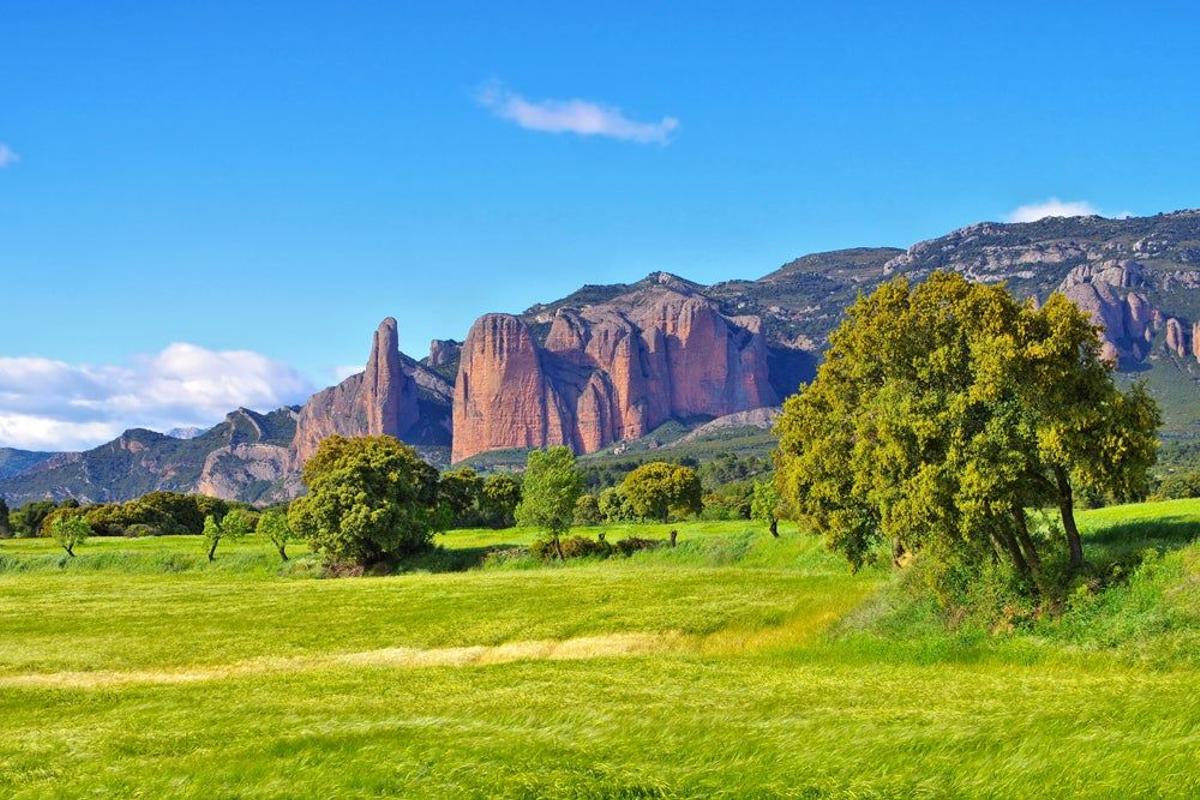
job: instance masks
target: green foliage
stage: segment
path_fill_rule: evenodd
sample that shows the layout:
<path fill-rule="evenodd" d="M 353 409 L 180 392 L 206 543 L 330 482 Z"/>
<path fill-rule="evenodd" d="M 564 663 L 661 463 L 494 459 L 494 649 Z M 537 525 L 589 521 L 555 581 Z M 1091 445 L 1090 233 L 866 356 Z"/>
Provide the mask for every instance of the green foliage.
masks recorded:
<path fill-rule="evenodd" d="M 1086 316 L 1062 296 L 1054 294 L 1040 310 L 1017 302 L 1003 286 L 973 284 L 956 274 L 936 273 L 914 289 L 899 278 L 856 302 L 830 340 L 830 348 L 814 382 L 787 401 L 776 430 L 781 442 L 775 458 L 782 494 L 857 567 L 873 556 L 881 542 L 891 542 L 895 554 L 928 550 L 930 558 L 944 560 L 948 584 L 963 571 L 979 570 L 997 553 L 1032 587 L 1048 579 L 1024 510 L 1053 502 L 1060 506 L 1072 567 L 1082 567 L 1082 554 L 1073 514 L 1072 486 L 1104 486 L 1120 496 L 1141 492 L 1154 454 L 1157 410 L 1141 386 L 1122 393 L 1114 386 L 1109 366 L 1100 361 L 1098 335 Z"/>
<path fill-rule="evenodd" d="M 751 514 L 754 519 L 765 522 L 769 525 L 771 532 L 776 535 L 780 503 L 780 495 L 773 481 L 759 481 L 754 484 L 751 505 Z"/>
<path fill-rule="evenodd" d="M 505 473 L 498 473 L 490 476 L 484 481 L 481 497 L 481 512 L 484 524 L 496 528 L 506 528 L 515 525 L 515 511 L 521 499 L 521 482 L 515 476 Z"/>
<path fill-rule="evenodd" d="M 702 507 L 701 486 L 700 480 L 695 470 L 689 467 L 659 462 L 653 462 L 639 467 L 626 476 L 620 487 L 620 492 L 629 502 L 635 514 L 644 519 L 652 519 L 667 522 L 673 513 L 679 517 L 699 513 Z"/>
<path fill-rule="evenodd" d="M 37 536 L 42 532 L 42 524 L 51 513 L 59 507 L 52 501 L 32 501 L 11 512 L 9 516 L 14 535 L 26 537 Z"/>
<path fill-rule="evenodd" d="M 1200 497 L 1200 470 L 1193 469 L 1185 471 L 1172 473 L 1162 479 L 1154 494 L 1154 499 L 1161 500 L 1192 498 Z"/>
<path fill-rule="evenodd" d="M 604 521 L 611 523 L 632 521 L 636 516 L 628 501 L 617 487 L 610 487 L 603 490 L 598 497 L 598 512 Z"/>
<path fill-rule="evenodd" d="M 10 510 L 4 498 L 0 496 L 0 538 L 10 538 L 13 534 L 9 518 Z"/>
<path fill-rule="evenodd" d="M 261 513 L 256 526 L 256 533 L 270 543 L 278 552 L 283 561 L 289 561 L 286 548 L 292 537 L 292 530 L 288 523 L 286 511 L 279 509 L 271 509 Z"/>
<path fill-rule="evenodd" d="M 470 527 L 483 524 L 483 497 L 484 481 L 471 467 L 462 467 L 457 469 L 444 472 L 440 477 L 439 494 L 449 510 L 451 517 L 453 527 Z"/>
<path fill-rule="evenodd" d="M 522 498 L 516 509 L 516 519 L 520 525 L 542 529 L 549 533 L 554 541 L 571 526 L 574 516 L 575 504 L 582 490 L 582 481 L 575 465 L 575 456 L 568 447 L 553 447 L 546 450 L 536 450 L 529 453 L 522 483 Z"/>
<path fill-rule="evenodd" d="M 287 518 L 293 530 L 310 541 L 314 549 L 336 561 L 367 565 L 425 549 L 436 531 L 445 527 L 448 515 L 439 499 L 437 471 L 424 462 L 412 448 L 389 436 L 347 438 L 335 436 L 326 438 L 304 468 L 302 476 L 309 492 L 292 503 Z"/>
<path fill-rule="evenodd" d="M 69 556 L 74 557 L 74 548 L 86 542 L 91 532 L 90 526 L 78 510 L 73 509 L 58 511 L 49 522 L 48 529 L 49 535 L 66 551 Z"/>
<path fill-rule="evenodd" d="M 581 494 L 576 502 L 574 512 L 574 525 L 590 526 L 599 524 L 602 520 L 599 503 L 597 496 L 592 494 Z"/>

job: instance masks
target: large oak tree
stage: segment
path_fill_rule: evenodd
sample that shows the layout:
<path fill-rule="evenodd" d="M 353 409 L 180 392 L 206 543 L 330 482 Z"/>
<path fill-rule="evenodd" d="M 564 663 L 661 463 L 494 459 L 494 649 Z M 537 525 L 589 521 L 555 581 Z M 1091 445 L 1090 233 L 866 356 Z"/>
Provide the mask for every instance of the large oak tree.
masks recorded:
<path fill-rule="evenodd" d="M 1111 365 L 1100 360 L 1098 330 L 1068 299 L 1055 293 L 1042 308 L 1016 300 L 1003 286 L 971 283 L 957 274 L 937 272 L 918 286 L 899 278 L 858 299 L 831 338 L 827 354 L 814 382 L 788 400 L 778 424 L 777 481 L 784 496 L 858 566 L 885 541 L 898 551 L 930 550 L 941 556 L 972 560 L 1000 553 L 1033 586 L 1043 563 L 1025 514 L 1028 508 L 1050 505 L 1060 509 L 1072 569 L 1083 567 L 1083 552 L 1073 513 L 1075 490 L 1085 487 L 1128 498 L 1143 492 L 1156 449 L 1157 407 L 1140 384 L 1124 392 L 1114 384 Z"/>

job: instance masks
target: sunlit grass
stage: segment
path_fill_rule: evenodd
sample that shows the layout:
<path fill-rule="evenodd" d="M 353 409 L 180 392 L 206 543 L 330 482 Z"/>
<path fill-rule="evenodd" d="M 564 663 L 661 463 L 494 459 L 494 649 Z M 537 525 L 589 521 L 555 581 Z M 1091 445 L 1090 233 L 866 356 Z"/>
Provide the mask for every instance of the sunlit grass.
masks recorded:
<path fill-rule="evenodd" d="M 64 567 L 48 541 L 0 541 L 0 773 L 0 796 L 237 797 L 624 797 L 1195 796 L 1200 790 L 1200 548 L 1189 528 L 1200 523 L 1200 501 L 1179 501 L 1082 513 L 1090 558 L 1115 564 L 1128 553 L 1160 552 L 1113 586 L 1075 601 L 1060 616 L 1008 634 L 948 630 L 919 603 L 880 612 L 877 600 L 895 581 L 886 567 L 853 574 L 815 538 L 788 526 L 777 540 L 752 521 L 588 528 L 573 534 L 662 539 L 675 527 L 679 544 L 618 558 L 508 568 L 483 563 L 487 549 L 528 545 L 535 531 L 454 531 L 437 539 L 450 558 L 413 563 L 408 574 L 319 580 L 303 568 L 284 569 L 266 544 L 252 538 L 223 544 L 210 566 L 196 537 L 92 540 Z M 164 683 L 156 675 L 184 676 L 192 682 Z M 21 683 L 32 675 L 58 684 Z"/>

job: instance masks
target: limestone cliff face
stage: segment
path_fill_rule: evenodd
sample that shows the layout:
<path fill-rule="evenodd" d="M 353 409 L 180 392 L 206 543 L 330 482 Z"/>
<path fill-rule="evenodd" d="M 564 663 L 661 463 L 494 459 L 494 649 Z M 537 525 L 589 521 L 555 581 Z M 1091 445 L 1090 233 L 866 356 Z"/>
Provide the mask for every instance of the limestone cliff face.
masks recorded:
<path fill-rule="evenodd" d="M 389 317 L 383 321 L 375 332 L 366 370 L 312 396 L 300 412 L 292 448 L 297 466 L 303 464 L 316 450 L 321 440 L 331 435 L 355 436 L 388 434 L 403 439 L 420 419 L 417 384 L 411 374 L 404 369 L 398 347 L 397 322 Z"/>
<path fill-rule="evenodd" d="M 766 340 L 757 317 L 730 317 L 721 313 L 713 301 L 680 285 L 667 283 L 643 287 L 605 302 L 579 309 L 562 308 L 548 317 L 549 327 L 544 344 L 539 345 L 526 321 L 511 315 L 486 315 L 476 322 L 464 343 L 455 390 L 453 461 L 492 449 L 568 445 L 580 452 L 592 452 L 614 442 L 641 437 L 669 419 L 711 418 L 779 402 L 768 376 Z"/>

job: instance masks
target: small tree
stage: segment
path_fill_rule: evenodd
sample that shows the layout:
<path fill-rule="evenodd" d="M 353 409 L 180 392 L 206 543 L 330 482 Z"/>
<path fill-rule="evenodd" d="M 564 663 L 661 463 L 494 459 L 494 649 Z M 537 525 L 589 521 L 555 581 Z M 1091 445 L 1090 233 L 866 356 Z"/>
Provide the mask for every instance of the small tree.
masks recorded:
<path fill-rule="evenodd" d="M 591 526 L 599 524 L 601 517 L 599 509 L 598 498 L 594 495 L 585 493 L 580 495 L 575 505 L 574 516 L 574 524 L 582 526 Z"/>
<path fill-rule="evenodd" d="M 418 551 L 428 546 L 435 532 L 446 525 L 449 517 L 439 497 L 437 471 L 423 461 L 414 449 L 389 436 L 349 437 L 331 436 L 322 441 L 316 454 L 305 464 L 302 475 L 309 492 L 292 503 L 287 516 L 292 530 L 310 540 L 316 550 L 337 561 L 346 561 L 366 565 Z"/>
<path fill-rule="evenodd" d="M 771 533 L 773 537 L 778 537 L 778 512 L 780 501 L 780 496 L 773 481 L 758 481 L 754 485 L 751 503 L 751 514 L 754 519 L 767 522 Z"/>
<path fill-rule="evenodd" d="M 652 462 L 643 465 L 629 473 L 621 484 L 620 493 L 627 498 L 634 512 L 643 519 L 655 519 L 665 523 L 669 521 L 672 510 L 681 514 L 698 513 L 702 508 L 702 490 L 700 480 L 693 468 L 661 462 Z"/>
<path fill-rule="evenodd" d="M 209 562 L 215 560 L 215 554 L 218 544 L 224 539 L 233 539 L 243 537 L 252 530 L 251 515 L 243 509 L 234 509 L 219 520 L 211 514 L 204 519 L 203 536 Z"/>
<path fill-rule="evenodd" d="M 9 508 L 4 498 L 0 497 L 0 538 L 10 538 L 12 535 L 12 530 L 9 519 Z"/>
<path fill-rule="evenodd" d="M 283 561 L 289 560 L 286 550 L 287 545 L 292 537 L 292 532 L 287 520 L 287 516 L 284 511 L 277 509 L 272 509 L 261 513 L 255 531 L 275 547 Z"/>
<path fill-rule="evenodd" d="M 74 557 L 74 548 L 86 542 L 91 532 L 91 528 L 81 514 L 77 513 L 58 513 L 50 522 L 48 527 L 50 535 L 67 553 L 69 557 Z"/>
<path fill-rule="evenodd" d="M 576 501 L 582 491 L 582 478 L 575 466 L 575 456 L 569 448 L 559 446 L 543 451 L 531 451 L 528 457 L 522 485 L 522 499 L 516 510 L 516 519 L 521 525 L 545 529 L 549 534 L 561 561 L 563 557 L 560 539 L 561 534 L 568 530 L 573 520 Z"/>

